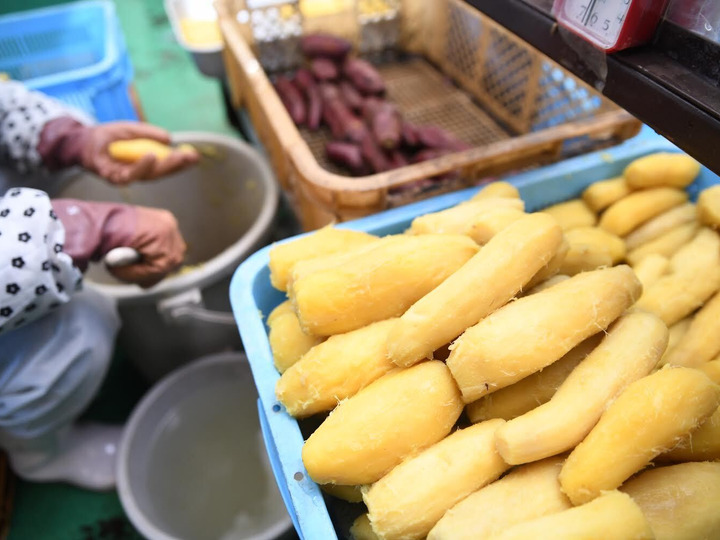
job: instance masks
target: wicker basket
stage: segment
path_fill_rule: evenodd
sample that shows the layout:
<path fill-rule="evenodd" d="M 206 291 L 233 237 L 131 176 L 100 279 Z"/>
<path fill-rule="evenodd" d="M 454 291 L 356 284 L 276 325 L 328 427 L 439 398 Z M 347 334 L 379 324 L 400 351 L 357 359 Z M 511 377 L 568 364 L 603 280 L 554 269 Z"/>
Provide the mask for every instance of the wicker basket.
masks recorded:
<path fill-rule="evenodd" d="M 382 0 L 389 9 L 384 15 L 366 16 L 358 6 L 370 0 L 344 0 L 345 8 L 330 14 L 310 15 L 292 0 L 215 0 L 225 44 L 224 61 L 235 106 L 245 106 L 276 173 L 306 231 L 334 222 L 346 221 L 437 194 L 480 183 L 495 176 L 543 164 L 618 143 L 638 133 L 640 123 L 545 56 L 461 0 Z M 329 31 L 352 40 L 357 51 L 374 61 L 386 80 L 389 97 L 411 122 L 438 124 L 474 146 L 470 149 L 374 175 L 352 178 L 327 162 L 323 151 L 329 135 L 324 129 L 314 133 L 296 128 L 269 80 L 272 73 L 294 69 L 298 63 L 298 39 L 302 33 Z M 420 183 L 422 179 L 437 177 L 457 170 L 456 180 Z"/>

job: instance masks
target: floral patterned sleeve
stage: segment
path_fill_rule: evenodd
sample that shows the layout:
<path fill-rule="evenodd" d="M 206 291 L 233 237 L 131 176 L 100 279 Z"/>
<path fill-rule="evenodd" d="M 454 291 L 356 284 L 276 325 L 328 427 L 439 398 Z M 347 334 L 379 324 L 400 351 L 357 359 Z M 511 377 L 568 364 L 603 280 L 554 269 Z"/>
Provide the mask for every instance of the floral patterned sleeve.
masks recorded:
<path fill-rule="evenodd" d="M 0 334 L 28 323 L 36 319 L 69 300 L 73 292 L 81 287 L 82 273 L 73 264 L 71 257 L 63 251 L 65 229 L 53 210 L 50 200 L 45 192 L 28 188 L 12 188 L 0 198 Z"/>
<path fill-rule="evenodd" d="M 0 82 L 0 163 L 8 165 L 22 173 L 37 172 L 43 168 L 43 160 L 38 148 L 44 126 L 49 122 L 66 116 L 84 124 L 91 122 L 84 115 L 39 92 L 32 91 L 18 81 Z"/>

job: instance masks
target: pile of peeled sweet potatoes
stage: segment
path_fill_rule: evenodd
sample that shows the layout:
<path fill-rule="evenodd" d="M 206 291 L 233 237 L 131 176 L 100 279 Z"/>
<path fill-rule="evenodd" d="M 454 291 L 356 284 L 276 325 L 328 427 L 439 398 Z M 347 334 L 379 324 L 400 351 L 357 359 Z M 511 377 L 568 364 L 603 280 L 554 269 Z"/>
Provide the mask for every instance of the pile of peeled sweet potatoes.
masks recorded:
<path fill-rule="evenodd" d="M 361 514 L 349 529 L 352 540 L 667 539 L 720 539 L 720 184 L 704 188 L 699 163 L 682 153 L 660 152 L 633 159 L 617 176 L 589 183 L 575 198 L 529 213 L 516 184 L 494 181 L 455 206 L 415 216 L 404 231 L 381 236 L 358 230 L 329 226 L 272 247 L 269 253 L 270 284 L 288 297 L 267 315 L 268 340 L 278 372 L 272 413 L 320 421 L 303 443 L 300 455 L 307 474 L 330 498 L 348 500 Z"/>
<path fill-rule="evenodd" d="M 416 125 L 405 120 L 396 105 L 387 99 L 385 81 L 376 68 L 369 62 L 352 54 L 352 44 L 347 40 L 328 34 L 309 34 L 301 37 L 300 46 L 306 62 L 291 75 L 278 75 L 274 81 L 274 86 L 295 124 L 313 131 L 326 127 L 333 137 L 326 144 L 327 159 L 345 168 L 354 176 L 378 173 L 469 148 L 467 144 L 446 130 L 434 125 Z"/>

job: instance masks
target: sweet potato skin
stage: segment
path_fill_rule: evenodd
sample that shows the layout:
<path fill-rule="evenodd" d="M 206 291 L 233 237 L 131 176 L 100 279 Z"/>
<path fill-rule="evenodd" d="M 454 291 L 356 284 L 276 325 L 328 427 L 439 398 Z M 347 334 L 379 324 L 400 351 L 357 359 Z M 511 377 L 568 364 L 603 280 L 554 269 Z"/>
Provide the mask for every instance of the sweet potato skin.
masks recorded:
<path fill-rule="evenodd" d="M 306 123 L 309 130 L 316 130 L 319 128 L 322 121 L 322 101 L 317 83 L 308 69 L 299 69 L 296 74 L 295 80 L 299 88 L 304 92 L 307 103 L 307 116 Z"/>
<path fill-rule="evenodd" d="M 336 60 L 343 60 L 352 49 L 352 44 L 348 41 L 333 35 L 320 33 L 304 35 L 300 41 L 300 47 L 302 52 L 306 57 L 311 58 L 321 57 Z"/>
<path fill-rule="evenodd" d="M 328 141 L 326 144 L 326 153 L 329 160 L 334 163 L 346 167 L 356 174 L 362 174 L 365 169 L 365 163 L 360 146 L 354 143 L 341 141 Z"/>
<path fill-rule="evenodd" d="M 307 115 L 307 108 L 303 97 L 300 91 L 294 82 L 290 79 L 284 76 L 280 76 L 276 78 L 274 85 L 281 99 L 294 123 L 301 126 L 305 123 Z"/>
<path fill-rule="evenodd" d="M 348 58 L 343 65 L 343 73 L 352 84 L 363 94 L 383 94 L 386 89 L 385 81 L 375 67 L 368 61 L 358 58 Z"/>
<path fill-rule="evenodd" d="M 310 64 L 310 69 L 315 78 L 321 81 L 332 81 L 338 78 L 339 74 L 339 69 L 335 62 L 327 58 L 319 57 L 312 60 Z"/>

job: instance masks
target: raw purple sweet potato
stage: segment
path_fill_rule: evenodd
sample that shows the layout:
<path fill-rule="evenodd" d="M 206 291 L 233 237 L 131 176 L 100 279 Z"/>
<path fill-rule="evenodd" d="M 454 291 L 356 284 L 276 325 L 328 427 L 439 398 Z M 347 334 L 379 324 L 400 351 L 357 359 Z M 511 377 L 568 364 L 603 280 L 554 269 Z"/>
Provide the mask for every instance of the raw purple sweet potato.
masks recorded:
<path fill-rule="evenodd" d="M 362 120 L 353 114 L 351 110 L 347 107 L 341 98 L 337 87 L 333 85 L 323 84 L 319 86 L 322 100 L 323 118 L 330 129 L 332 134 L 335 139 L 346 141 L 360 142 L 368 131 Z"/>
<path fill-rule="evenodd" d="M 352 49 L 352 44 L 347 40 L 328 34 L 316 33 L 303 36 L 300 40 L 300 47 L 303 54 L 309 58 L 319 58 L 317 57 L 327 58 L 338 61 L 342 61 Z"/>
<path fill-rule="evenodd" d="M 284 76 L 278 76 L 275 81 L 274 85 L 281 100 L 287 109 L 292 119 L 297 125 L 301 125 L 305 123 L 307 114 L 307 108 L 302 94 L 294 82 L 290 79 Z"/>
<path fill-rule="evenodd" d="M 307 102 L 307 107 L 306 124 L 309 130 L 314 130 L 318 129 L 322 121 L 322 102 L 318 86 L 314 78 L 309 70 L 303 68 L 298 70 L 295 77 L 295 81 L 298 87 L 304 92 Z"/>
<path fill-rule="evenodd" d="M 430 125 L 423 125 L 421 126 L 415 126 L 415 130 L 419 143 L 426 148 L 439 149 L 446 149 L 454 151 L 464 150 L 471 147 L 460 140 L 448 131 L 438 126 Z"/>
<path fill-rule="evenodd" d="M 409 148 L 414 148 L 418 146 L 419 142 L 416 131 L 415 127 L 413 124 L 403 121 L 401 131 L 402 129 L 402 141 L 404 145 Z"/>
<path fill-rule="evenodd" d="M 371 96 L 364 99 L 362 107 L 362 114 L 363 118 L 369 125 L 372 124 L 373 119 L 376 113 L 385 101 L 384 99 L 375 96 Z"/>
<path fill-rule="evenodd" d="M 362 110 L 364 102 L 363 98 L 360 94 L 350 82 L 346 80 L 341 80 L 338 86 L 342 97 L 346 105 L 353 111 L 358 112 Z"/>
<path fill-rule="evenodd" d="M 334 137 L 340 140 L 359 142 L 365 137 L 368 132 L 363 122 L 357 117 L 350 110 L 340 99 L 325 102 L 323 108 L 323 116 L 330 127 Z"/>
<path fill-rule="evenodd" d="M 374 109 L 370 124 L 372 133 L 378 143 L 383 149 L 390 150 L 398 147 L 402 138 L 402 119 L 396 107 L 392 104 L 388 102 L 383 102 Z"/>
<path fill-rule="evenodd" d="M 363 173 L 365 169 L 365 165 L 360 146 L 358 144 L 339 141 L 330 141 L 326 143 L 326 155 L 330 161 L 339 165 L 346 167 L 355 174 L 359 174 Z"/>
<path fill-rule="evenodd" d="M 348 58 L 343 65 L 343 74 L 350 80 L 357 90 L 364 94 L 381 94 L 385 92 L 386 86 L 382 77 L 372 64 L 365 60 L 357 58 Z"/>
<path fill-rule="evenodd" d="M 332 81 L 338 78 L 339 70 L 335 62 L 327 58 L 319 57 L 312 60 L 310 64 L 310 68 L 313 75 L 320 81 Z"/>
<path fill-rule="evenodd" d="M 418 163 L 429 160 L 437 158 L 448 154 L 452 152 L 450 149 L 436 148 L 428 148 L 423 150 L 422 150 L 413 156 L 412 163 Z"/>
<path fill-rule="evenodd" d="M 370 133 L 367 133 L 361 142 L 361 149 L 362 155 L 366 163 L 369 165 L 373 172 L 378 173 L 391 169 L 387 158 Z"/>
<path fill-rule="evenodd" d="M 408 165 L 408 161 L 402 151 L 398 149 L 394 149 L 388 153 L 388 164 L 390 169 L 399 168 Z"/>
<path fill-rule="evenodd" d="M 341 95 L 338 86 L 334 84 L 330 83 L 319 83 L 318 85 L 322 101 L 327 101 L 335 99 L 341 99 Z"/>

